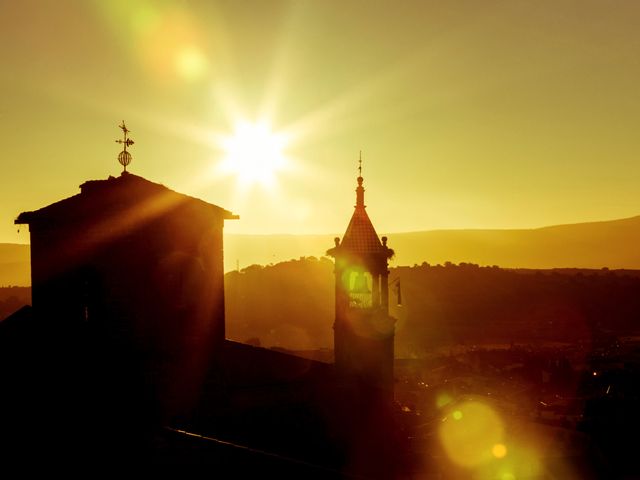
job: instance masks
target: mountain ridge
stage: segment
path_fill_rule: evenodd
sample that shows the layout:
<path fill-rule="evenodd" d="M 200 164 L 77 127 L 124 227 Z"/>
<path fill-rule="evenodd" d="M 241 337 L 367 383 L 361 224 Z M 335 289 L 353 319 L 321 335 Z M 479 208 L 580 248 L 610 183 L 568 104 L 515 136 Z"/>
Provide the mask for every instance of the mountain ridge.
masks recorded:
<path fill-rule="evenodd" d="M 465 262 L 483 265 L 497 265 L 507 268 L 531 268 L 538 269 L 561 268 L 585 268 L 640 269 L 640 215 L 626 218 L 546 226 L 528 229 L 446 229 L 391 233 L 384 233 L 389 239 L 389 246 L 397 252 L 390 266 L 404 266 L 426 263 L 435 264 L 448 262 L 457 263 Z M 333 245 L 333 238 L 343 234 L 235 234 L 225 233 L 225 272 L 255 264 L 265 265 L 309 256 L 320 257 Z M 29 244 L 0 243 L 0 286 L 17 285 L 30 285 L 29 253 Z"/>
<path fill-rule="evenodd" d="M 640 215 L 626 218 L 546 226 L 528 229 L 446 229 L 393 233 L 384 233 L 389 239 L 389 245 L 397 252 L 391 266 L 420 264 L 424 262 L 435 264 L 450 261 L 456 263 L 464 262 L 485 265 L 497 265 L 507 268 L 623 268 L 640 269 L 640 257 L 635 246 L 640 244 Z M 267 264 L 274 260 L 280 261 L 305 256 L 322 256 L 333 244 L 335 234 L 293 235 L 288 234 L 253 235 L 227 234 L 225 252 L 228 270 L 234 266 L 228 263 L 239 259 L 241 268 L 253 264 Z"/>

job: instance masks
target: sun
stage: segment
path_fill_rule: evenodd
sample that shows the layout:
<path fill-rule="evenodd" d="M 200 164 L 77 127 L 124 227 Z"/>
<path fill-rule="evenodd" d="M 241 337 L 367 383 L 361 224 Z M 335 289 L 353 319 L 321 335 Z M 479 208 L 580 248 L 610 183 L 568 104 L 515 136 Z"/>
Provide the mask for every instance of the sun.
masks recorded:
<path fill-rule="evenodd" d="M 259 185 L 265 187 L 275 186 L 277 173 L 285 167 L 286 161 L 284 150 L 287 144 L 287 139 L 284 134 L 273 132 L 266 122 L 253 123 L 245 121 L 240 121 L 236 123 L 233 134 L 223 138 L 220 143 L 225 155 L 220 166 L 223 172 L 234 175 L 241 187 L 248 187 Z"/>

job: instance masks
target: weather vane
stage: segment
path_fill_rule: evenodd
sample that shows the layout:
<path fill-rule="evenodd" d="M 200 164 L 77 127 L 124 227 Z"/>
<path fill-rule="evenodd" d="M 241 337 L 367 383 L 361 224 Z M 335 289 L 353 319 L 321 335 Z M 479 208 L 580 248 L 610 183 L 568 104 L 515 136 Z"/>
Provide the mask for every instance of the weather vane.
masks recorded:
<path fill-rule="evenodd" d="M 116 140 L 116 143 L 124 144 L 124 149 L 119 153 L 118 158 L 119 163 L 124 167 L 124 172 L 127 172 L 127 167 L 131 162 L 132 158 L 131 154 L 127 151 L 127 147 L 129 147 L 134 144 L 134 141 L 128 137 L 129 131 L 126 126 L 124 121 L 124 119 L 119 127 L 123 132 L 123 139 Z"/>
<path fill-rule="evenodd" d="M 358 168 L 359 172 L 359 177 L 361 177 L 362 169 L 362 152 L 360 149 L 359 156 L 359 164 Z"/>

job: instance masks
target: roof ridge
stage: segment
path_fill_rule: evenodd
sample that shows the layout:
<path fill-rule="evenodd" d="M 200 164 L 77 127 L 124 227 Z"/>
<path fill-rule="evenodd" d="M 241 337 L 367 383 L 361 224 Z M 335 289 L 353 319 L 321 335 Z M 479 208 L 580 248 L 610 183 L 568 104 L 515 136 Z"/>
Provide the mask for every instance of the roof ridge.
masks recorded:
<path fill-rule="evenodd" d="M 86 203 L 86 199 L 102 196 L 104 192 L 126 192 L 122 189 L 131 188 L 139 192 L 145 192 L 143 196 L 169 195 L 184 201 L 194 202 L 204 207 L 216 209 L 227 219 L 237 219 L 238 216 L 223 208 L 198 198 L 177 192 L 161 184 L 148 180 L 143 177 L 126 172 L 117 177 L 110 176 L 106 179 L 88 180 L 80 185 L 80 193 L 65 198 L 36 210 L 27 212 L 22 212 L 15 221 L 16 224 L 28 224 L 37 217 L 60 212 L 62 208 L 80 203 Z"/>

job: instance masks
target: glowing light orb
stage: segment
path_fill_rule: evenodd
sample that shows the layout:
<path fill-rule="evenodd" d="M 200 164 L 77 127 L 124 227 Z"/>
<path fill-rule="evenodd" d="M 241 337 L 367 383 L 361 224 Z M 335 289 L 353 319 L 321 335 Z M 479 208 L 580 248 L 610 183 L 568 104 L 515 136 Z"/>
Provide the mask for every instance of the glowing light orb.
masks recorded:
<path fill-rule="evenodd" d="M 437 396 L 436 401 L 436 405 L 438 408 L 442 408 L 447 405 L 450 404 L 453 400 L 451 396 L 446 393 L 441 393 Z"/>
<path fill-rule="evenodd" d="M 179 73 L 185 78 L 191 80 L 201 77 L 205 72 L 207 65 L 207 60 L 201 51 L 196 48 L 191 46 L 192 47 L 186 47 L 176 53 L 176 67 Z"/>
<path fill-rule="evenodd" d="M 226 155 L 222 162 L 221 167 L 224 172 L 235 175 L 240 185 L 247 187 L 257 184 L 267 187 L 272 186 L 275 182 L 277 172 L 285 166 L 286 160 L 284 150 L 287 144 L 287 137 L 272 131 L 266 123 L 259 123 L 239 122 L 236 126 L 233 135 L 222 140 L 222 146 Z"/>
<path fill-rule="evenodd" d="M 496 458 L 492 449 L 498 444 L 502 444 L 504 432 L 504 426 L 498 414 L 489 406 L 478 402 L 468 401 L 459 405 L 449 418 L 440 424 L 439 433 L 440 441 L 445 452 L 452 462 L 462 467 L 471 468 L 485 464 Z"/>
<path fill-rule="evenodd" d="M 500 443 L 493 445 L 492 452 L 492 454 L 497 458 L 503 458 L 505 457 L 507 453 L 507 449 L 505 445 Z"/>

